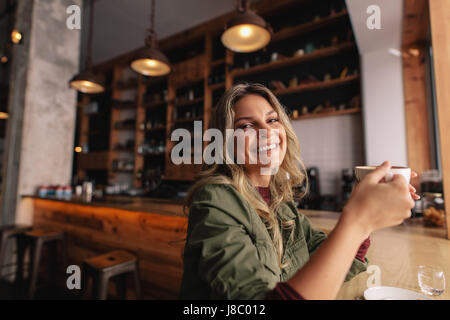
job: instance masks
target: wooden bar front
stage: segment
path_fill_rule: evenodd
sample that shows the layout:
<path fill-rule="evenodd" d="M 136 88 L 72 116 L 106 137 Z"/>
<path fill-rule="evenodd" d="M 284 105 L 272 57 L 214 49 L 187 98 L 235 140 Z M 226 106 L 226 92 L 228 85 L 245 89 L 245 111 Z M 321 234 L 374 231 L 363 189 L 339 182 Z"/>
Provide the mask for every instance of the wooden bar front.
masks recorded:
<path fill-rule="evenodd" d="M 187 219 L 181 216 L 182 205 L 172 205 L 171 213 L 165 210 L 163 205 L 156 203 L 146 203 L 148 210 L 138 211 L 131 206 L 129 210 L 97 205 L 92 205 L 33 198 L 26 198 L 25 201 L 29 200 L 33 201 L 34 227 L 48 227 L 66 231 L 68 238 L 68 245 L 67 249 L 69 263 L 81 266 L 84 259 L 117 249 L 124 249 L 138 256 L 141 279 L 141 283 L 144 299 L 175 299 L 178 293 L 182 274 L 182 252 L 187 225 Z M 129 297 L 133 297 L 133 291 Z"/>

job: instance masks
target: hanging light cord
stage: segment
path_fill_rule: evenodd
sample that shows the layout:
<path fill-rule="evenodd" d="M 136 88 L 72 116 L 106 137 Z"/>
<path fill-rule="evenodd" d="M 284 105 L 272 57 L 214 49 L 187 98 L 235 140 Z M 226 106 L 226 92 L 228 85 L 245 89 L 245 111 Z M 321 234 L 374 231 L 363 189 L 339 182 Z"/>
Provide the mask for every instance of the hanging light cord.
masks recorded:
<path fill-rule="evenodd" d="M 152 0 L 151 7 L 151 29 L 154 33 L 155 27 L 154 23 L 155 19 L 155 0 Z"/>
<path fill-rule="evenodd" d="M 147 46 L 155 48 L 157 47 L 156 33 L 155 30 L 155 0 L 152 0 L 151 5 L 150 24 L 150 29 L 148 29 L 148 34 L 146 40 L 146 42 Z"/>
<path fill-rule="evenodd" d="M 92 64 L 92 51 L 93 33 L 94 13 L 94 4 L 95 0 L 90 0 L 90 10 L 89 25 L 88 44 L 88 50 L 86 62 L 86 69 L 90 68 Z"/>
<path fill-rule="evenodd" d="M 250 8 L 250 4 L 249 0 L 235 0 L 236 4 L 237 11 L 241 13 L 243 13 L 249 10 Z"/>

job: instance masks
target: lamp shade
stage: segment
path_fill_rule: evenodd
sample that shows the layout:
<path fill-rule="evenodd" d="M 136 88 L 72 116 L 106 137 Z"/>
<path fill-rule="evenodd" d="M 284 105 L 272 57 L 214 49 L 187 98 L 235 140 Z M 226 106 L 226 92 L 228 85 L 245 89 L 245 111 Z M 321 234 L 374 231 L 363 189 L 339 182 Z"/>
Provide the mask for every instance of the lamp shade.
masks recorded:
<path fill-rule="evenodd" d="M 239 13 L 229 22 L 225 31 L 222 35 L 221 40 L 224 46 L 235 52 L 242 52 L 246 53 L 256 51 L 266 46 L 271 41 L 271 34 L 267 27 L 266 21 L 251 11 L 246 11 L 242 13 Z"/>
<path fill-rule="evenodd" d="M 83 93 L 93 94 L 102 92 L 105 90 L 102 81 L 96 77 L 91 71 L 87 70 L 78 74 L 71 79 L 69 83 L 71 88 L 73 88 Z"/>
<path fill-rule="evenodd" d="M 132 69 L 141 74 L 148 76 L 163 76 L 169 74 L 171 70 L 170 64 L 168 59 L 161 51 L 154 47 L 146 46 L 146 47 L 138 51 L 136 55 L 130 65 Z"/>

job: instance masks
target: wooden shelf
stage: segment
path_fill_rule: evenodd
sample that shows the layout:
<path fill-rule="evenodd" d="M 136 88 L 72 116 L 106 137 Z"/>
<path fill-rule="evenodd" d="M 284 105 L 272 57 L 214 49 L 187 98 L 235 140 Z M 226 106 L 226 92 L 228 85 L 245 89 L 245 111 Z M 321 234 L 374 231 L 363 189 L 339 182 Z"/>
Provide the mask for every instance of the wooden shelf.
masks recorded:
<path fill-rule="evenodd" d="M 139 156 L 164 156 L 165 154 L 165 152 L 148 152 L 144 153 L 138 153 Z"/>
<path fill-rule="evenodd" d="M 174 122 L 175 124 L 182 123 L 192 122 L 198 120 L 203 120 L 203 116 L 201 116 L 199 117 L 192 118 L 180 119 L 174 120 Z"/>
<path fill-rule="evenodd" d="M 112 106 L 113 109 L 118 110 L 136 110 L 137 108 L 137 106 L 135 105 L 133 106 L 128 106 L 124 107 Z"/>
<path fill-rule="evenodd" d="M 134 173 L 134 169 L 117 169 L 113 170 L 108 170 L 114 173 Z"/>
<path fill-rule="evenodd" d="M 291 117 L 292 121 L 308 119 L 317 118 L 321 118 L 325 117 L 336 116 L 352 114 L 356 114 L 361 112 L 361 108 L 353 108 L 351 109 L 341 110 L 329 112 L 324 112 L 313 114 L 302 115 L 296 118 L 295 119 Z"/>
<path fill-rule="evenodd" d="M 204 98 L 202 97 L 192 100 L 188 101 L 187 101 L 177 104 L 173 107 L 178 108 L 194 105 L 198 103 L 203 102 Z"/>
<path fill-rule="evenodd" d="M 268 63 L 260 65 L 246 69 L 236 69 L 232 71 L 233 77 L 241 77 L 247 75 L 265 72 L 271 70 L 305 62 L 326 57 L 329 57 L 337 54 L 357 47 L 354 42 L 346 42 L 335 46 L 327 47 L 329 48 L 317 49 L 311 53 L 282 59 Z"/>
<path fill-rule="evenodd" d="M 145 104 L 144 105 L 143 107 L 145 108 L 152 109 L 150 108 L 155 108 L 159 107 L 164 106 L 168 103 L 170 102 L 165 101 L 161 101 L 159 102 L 153 102 Z"/>
<path fill-rule="evenodd" d="M 210 85 L 209 86 L 210 89 L 213 90 L 219 89 L 221 88 L 225 88 L 225 84 L 223 81 L 222 83 L 218 83 Z"/>
<path fill-rule="evenodd" d="M 147 132 L 151 132 L 162 131 L 166 129 L 166 126 L 159 126 L 161 127 L 149 128 L 151 129 L 144 128 L 146 129 L 140 129 L 143 131 Z"/>
<path fill-rule="evenodd" d="M 347 9 L 330 16 L 306 23 L 297 26 L 289 27 L 280 30 L 274 34 L 271 40 L 271 43 L 276 43 L 276 42 L 291 38 L 291 37 L 300 35 L 321 28 L 325 27 L 333 23 L 335 23 L 345 19 L 348 15 Z"/>
<path fill-rule="evenodd" d="M 185 79 L 181 81 L 180 80 L 175 84 L 173 86 L 178 89 L 185 88 L 197 85 L 204 81 L 204 77 L 196 79 Z"/>
<path fill-rule="evenodd" d="M 137 82 L 133 84 L 130 83 L 130 84 L 121 85 L 116 87 L 115 90 L 121 91 L 132 90 L 137 90 L 138 88 L 138 84 Z"/>
<path fill-rule="evenodd" d="M 114 125 L 113 130 L 124 131 L 134 131 L 136 130 L 135 126 L 125 127 L 115 127 Z"/>
<path fill-rule="evenodd" d="M 138 78 L 129 78 L 128 80 L 124 81 L 121 80 L 116 82 L 115 85 L 114 89 L 117 90 L 121 91 L 126 90 L 137 89 L 138 85 Z"/>
<path fill-rule="evenodd" d="M 144 85 L 146 86 L 150 86 L 160 84 L 168 79 L 167 76 L 161 76 L 159 77 L 151 77 L 143 80 Z"/>
<path fill-rule="evenodd" d="M 213 68 L 221 65 L 226 63 L 225 57 L 224 59 L 222 59 L 216 60 L 211 62 L 211 68 Z"/>
<path fill-rule="evenodd" d="M 114 148 L 110 151 L 117 152 L 123 152 L 134 153 L 135 151 L 135 149 L 133 148 Z"/>
<path fill-rule="evenodd" d="M 100 135 L 104 133 L 105 132 L 98 130 L 94 130 L 96 131 L 82 132 L 83 135 L 90 135 L 88 136 L 95 135 Z"/>
<path fill-rule="evenodd" d="M 285 95 L 297 93 L 305 91 L 319 90 L 322 89 L 334 87 L 346 84 L 359 79 L 359 75 L 352 75 L 344 78 L 330 79 L 332 80 L 316 82 L 307 84 L 301 84 L 298 86 L 275 90 L 272 92 L 276 95 Z"/>

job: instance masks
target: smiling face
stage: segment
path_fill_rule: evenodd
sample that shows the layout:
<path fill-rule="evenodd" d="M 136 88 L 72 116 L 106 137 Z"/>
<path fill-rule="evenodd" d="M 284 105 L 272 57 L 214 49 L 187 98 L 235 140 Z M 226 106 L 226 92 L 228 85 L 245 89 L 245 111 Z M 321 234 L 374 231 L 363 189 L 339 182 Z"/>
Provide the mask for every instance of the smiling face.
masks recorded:
<path fill-rule="evenodd" d="M 278 114 L 267 100 L 261 96 L 256 94 L 250 94 L 238 100 L 235 105 L 234 110 L 234 130 L 242 129 L 246 135 L 245 142 L 245 148 L 242 150 L 235 150 L 235 154 L 245 158 L 244 169 L 249 176 L 269 174 L 279 167 L 283 161 L 286 154 L 286 132 L 284 127 L 281 123 Z"/>

